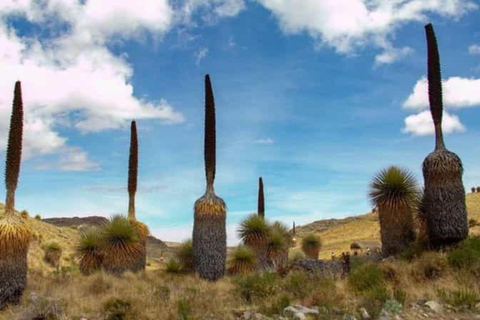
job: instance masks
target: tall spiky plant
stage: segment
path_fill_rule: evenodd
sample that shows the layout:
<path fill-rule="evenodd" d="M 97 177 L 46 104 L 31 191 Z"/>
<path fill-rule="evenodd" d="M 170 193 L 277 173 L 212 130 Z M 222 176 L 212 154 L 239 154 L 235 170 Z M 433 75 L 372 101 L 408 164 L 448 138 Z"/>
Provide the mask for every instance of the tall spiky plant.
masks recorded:
<path fill-rule="evenodd" d="M 137 189 L 138 165 L 138 140 L 136 122 L 132 120 L 131 124 L 130 147 L 129 154 L 128 177 L 128 190 L 129 198 L 128 219 L 138 230 L 140 245 L 141 243 L 138 260 L 138 265 L 133 269 L 136 271 L 144 270 L 146 266 L 146 243 L 149 231 L 147 226 L 136 219 L 135 204 L 135 196 Z"/>
<path fill-rule="evenodd" d="M 264 218 L 265 214 L 265 205 L 264 194 L 263 181 L 261 176 L 259 179 L 258 202 L 258 215 Z"/>
<path fill-rule="evenodd" d="M 202 278 L 213 281 L 225 275 L 226 251 L 226 206 L 224 200 L 217 196 L 214 191 L 214 184 L 216 164 L 216 139 L 215 106 L 212 87 L 209 75 L 205 75 L 205 129 L 204 152 L 206 179 L 206 190 L 204 195 L 195 202 L 194 208 L 193 247 L 195 269 Z"/>
<path fill-rule="evenodd" d="M 257 257 L 257 269 L 262 270 L 267 269 L 269 265 L 268 263 L 267 254 L 268 243 L 270 235 L 270 228 L 266 221 L 262 217 L 257 214 L 252 214 L 244 219 L 241 223 L 237 232 L 239 237 L 243 242 L 246 246 L 250 247 Z"/>
<path fill-rule="evenodd" d="M 132 223 L 130 219 L 120 215 L 115 215 L 101 228 L 101 246 L 102 266 L 105 271 L 117 275 L 127 271 L 135 272 L 140 271 L 139 257 L 141 256 L 142 247 L 142 243 L 140 240 L 140 235 L 136 226 Z"/>
<path fill-rule="evenodd" d="M 370 187 L 370 198 L 373 206 L 378 208 L 380 227 L 381 232 L 382 250 L 385 255 L 393 255 L 398 253 L 405 249 L 415 238 L 414 212 L 419 191 L 414 176 L 407 170 L 393 166 L 382 170 L 374 177 Z"/>
<path fill-rule="evenodd" d="M 288 251 L 291 246 L 293 242 L 293 239 L 287 228 L 282 222 L 276 221 L 270 227 L 270 233 L 268 238 L 267 251 L 267 258 L 269 263 L 271 263 L 276 270 L 280 270 L 288 265 Z"/>
<path fill-rule="evenodd" d="M 76 249 L 78 255 L 80 259 L 79 267 L 81 274 L 88 275 L 100 269 L 102 265 L 103 258 L 103 254 L 101 249 L 102 245 L 102 233 L 100 229 L 96 227 L 91 227 L 80 234 L 80 241 Z"/>
<path fill-rule="evenodd" d="M 26 285 L 27 277 L 27 254 L 31 236 L 31 231 L 22 219 L 14 213 L 15 193 L 17 187 L 20 169 L 22 150 L 23 122 L 23 104 L 20 80 L 15 83 L 13 104 L 6 156 L 5 182 L 6 184 L 6 196 L 5 215 L 0 220 L 0 310 L 10 303 L 18 303 Z"/>
<path fill-rule="evenodd" d="M 430 245 L 434 247 L 441 247 L 459 242 L 468 236 L 468 223 L 465 199 L 465 189 L 462 181 L 463 167 L 461 159 L 454 153 L 446 149 L 442 132 L 442 120 L 443 110 L 440 62 L 436 38 L 432 24 L 425 25 L 428 54 L 428 91 L 430 108 L 435 128 L 435 150 L 426 157 L 423 163 L 424 189 L 423 206 L 425 213 L 427 232 Z"/>

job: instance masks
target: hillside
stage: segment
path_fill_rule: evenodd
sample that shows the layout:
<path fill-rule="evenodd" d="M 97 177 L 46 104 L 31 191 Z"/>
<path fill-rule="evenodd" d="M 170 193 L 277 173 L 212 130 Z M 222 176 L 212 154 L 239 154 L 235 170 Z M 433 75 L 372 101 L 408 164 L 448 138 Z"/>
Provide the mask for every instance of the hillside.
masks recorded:
<path fill-rule="evenodd" d="M 311 232 L 318 234 L 322 238 L 323 246 L 320 255 L 320 259 L 329 259 L 332 251 L 337 255 L 344 251 L 349 250 L 351 242 L 358 242 L 362 245 L 371 247 L 372 248 L 380 246 L 380 239 L 378 219 L 378 215 L 373 213 L 369 213 L 363 215 L 341 219 L 336 219 L 320 220 L 301 226 L 296 226 L 296 233 L 297 245 L 294 250 L 298 250 L 302 237 Z M 467 193 L 466 198 L 467 210 L 469 219 L 474 219 L 480 222 L 480 193 Z M 480 233 L 480 227 L 471 228 L 471 232 L 476 234 Z"/>

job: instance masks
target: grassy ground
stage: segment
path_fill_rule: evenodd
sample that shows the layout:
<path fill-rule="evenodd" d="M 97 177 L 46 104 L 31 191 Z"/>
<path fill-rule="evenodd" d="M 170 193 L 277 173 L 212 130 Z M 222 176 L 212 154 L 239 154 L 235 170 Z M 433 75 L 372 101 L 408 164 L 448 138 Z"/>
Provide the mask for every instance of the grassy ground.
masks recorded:
<path fill-rule="evenodd" d="M 172 275 L 165 272 L 164 263 L 157 253 L 148 259 L 149 266 L 146 272 L 138 275 L 129 273 L 117 278 L 101 273 L 85 277 L 79 274 L 74 253 L 74 249 L 79 237 L 79 230 L 68 227 L 57 227 L 30 217 L 25 220 L 35 233 L 29 253 L 29 282 L 21 305 L 12 307 L 0 313 L 0 320 L 21 319 L 33 319 L 32 314 L 45 314 L 53 310 L 68 317 L 58 319 L 138 319 L 237 319 L 245 310 L 253 309 L 267 315 L 278 314 L 286 305 L 298 303 L 308 306 L 321 306 L 329 313 L 324 319 L 342 318 L 334 312 L 358 314 L 359 307 L 364 307 L 374 315 L 386 300 L 395 298 L 407 306 L 421 298 L 446 302 L 458 307 L 452 314 L 446 314 L 436 319 L 473 319 L 473 306 L 480 301 L 478 274 L 455 269 L 448 265 L 446 253 L 428 253 L 409 261 L 399 259 L 373 266 L 355 262 L 353 273 L 359 271 L 348 279 L 334 279 L 330 276 L 313 279 L 302 273 L 291 273 L 285 278 L 254 275 L 238 278 L 227 277 L 216 283 L 205 282 L 192 275 Z M 317 222 L 298 228 L 298 238 L 309 232 L 317 230 L 323 241 L 322 257 L 329 258 L 331 251 L 339 252 L 348 250 L 351 241 L 378 241 L 378 221 L 374 214 L 366 215 L 327 223 Z M 43 246 L 50 241 L 56 241 L 63 249 L 60 269 L 56 270 L 43 261 Z M 469 217 L 480 221 L 480 194 L 467 194 L 467 202 Z M 404 319 L 418 319 L 416 311 L 408 308 L 404 312 Z M 165 259 L 172 255 L 177 244 L 170 243 L 171 248 L 161 254 Z M 3 213 L 3 205 L 0 204 L 0 217 Z M 479 233 L 476 226 L 471 233 Z M 462 309 L 466 303 L 471 307 Z"/>

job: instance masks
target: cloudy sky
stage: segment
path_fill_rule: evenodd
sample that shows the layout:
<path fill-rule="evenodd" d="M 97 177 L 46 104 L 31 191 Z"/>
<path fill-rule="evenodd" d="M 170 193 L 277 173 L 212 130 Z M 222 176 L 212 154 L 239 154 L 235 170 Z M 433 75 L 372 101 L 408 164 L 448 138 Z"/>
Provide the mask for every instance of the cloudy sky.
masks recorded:
<path fill-rule="evenodd" d="M 211 74 L 217 105 L 217 168 L 216 191 L 228 204 L 228 241 L 234 244 L 236 224 L 256 207 L 258 176 L 264 177 L 268 219 L 300 224 L 324 218 L 336 218 L 365 213 L 370 210 L 367 194 L 370 179 L 380 168 L 396 164 L 412 170 L 422 184 L 421 163 L 434 146 L 433 129 L 426 92 L 426 57 L 424 24 L 433 22 L 438 39 L 444 76 L 445 114 L 443 123 L 447 147 L 461 156 L 465 169 L 464 182 L 467 189 L 480 184 L 480 64 L 480 7 L 477 1 L 465 0 L 56 0 L 0 0 L 0 148 L 4 157 L 15 80 L 22 80 L 25 114 L 24 155 L 16 206 L 43 217 L 105 215 L 127 212 L 127 169 L 130 120 L 137 119 L 140 148 L 139 188 L 137 195 L 137 216 L 149 225 L 153 234 L 164 240 L 183 240 L 191 235 L 194 201 L 204 193 L 203 149 L 204 74 Z"/>

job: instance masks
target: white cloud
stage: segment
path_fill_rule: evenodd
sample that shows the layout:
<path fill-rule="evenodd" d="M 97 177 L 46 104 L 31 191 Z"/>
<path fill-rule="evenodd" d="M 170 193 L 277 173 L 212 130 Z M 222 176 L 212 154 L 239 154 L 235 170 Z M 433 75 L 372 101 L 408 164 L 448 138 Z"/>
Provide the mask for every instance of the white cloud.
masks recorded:
<path fill-rule="evenodd" d="M 389 39 L 393 37 L 395 32 L 400 26 L 413 21 L 426 23 L 429 14 L 437 14 L 451 18 L 457 18 L 479 7 L 473 1 L 465 0 L 368 0 L 301 0 L 256 0 L 271 12 L 279 21 L 281 29 L 288 34 L 296 34 L 306 32 L 321 44 L 334 48 L 337 52 L 345 54 L 352 54 L 356 49 L 369 45 L 379 48 L 385 51 L 376 58 L 377 63 L 390 63 L 408 54 L 408 48 L 394 49 Z"/>
<path fill-rule="evenodd" d="M 480 79 L 471 78 L 451 77 L 443 82 L 443 100 L 446 107 L 454 108 L 458 108 L 480 106 Z M 429 107 L 428 96 L 428 85 L 426 77 L 423 77 L 417 81 L 412 92 L 404 103 L 404 107 L 408 109 L 421 110 L 427 109 Z"/>
<path fill-rule="evenodd" d="M 473 55 L 477 55 L 480 54 L 480 45 L 471 45 L 469 48 L 469 53 Z"/>
<path fill-rule="evenodd" d="M 194 54 L 196 61 L 196 65 L 198 66 L 201 62 L 204 58 L 205 59 L 209 52 L 209 49 L 205 47 L 201 47 L 203 48 L 199 48 Z"/>
<path fill-rule="evenodd" d="M 237 15 L 246 8 L 245 1 L 243 0 L 185 0 L 180 9 L 176 12 L 176 19 L 183 23 L 192 23 L 192 17 L 197 12 L 201 12 L 201 18 L 206 22 L 213 23 L 220 18 L 224 18 L 233 17 Z"/>
<path fill-rule="evenodd" d="M 264 144 L 262 145 L 270 144 L 274 144 L 274 140 L 271 138 L 260 138 L 262 139 L 258 139 L 253 142 L 256 144 Z"/>
<path fill-rule="evenodd" d="M 418 114 L 409 116 L 405 120 L 405 126 L 402 130 L 403 132 L 408 133 L 419 136 L 432 135 L 435 133 L 433 121 L 430 111 L 424 111 Z M 456 115 L 452 115 L 444 111 L 443 117 L 442 124 L 443 133 L 447 134 L 455 132 L 463 132 L 466 130 Z"/>
<path fill-rule="evenodd" d="M 375 64 L 378 65 L 386 64 L 390 64 L 412 53 L 413 49 L 409 47 L 403 47 L 405 48 L 397 49 L 393 48 L 387 49 L 382 53 L 376 56 L 375 59 Z"/>
<path fill-rule="evenodd" d="M 14 82 L 21 79 L 25 111 L 25 158 L 48 154 L 58 154 L 57 167 L 63 170 L 90 170 L 98 168 L 98 164 L 88 159 L 88 154 L 79 148 L 67 145 L 67 139 L 59 134 L 58 127 L 70 127 L 85 133 L 123 127 L 132 119 L 156 119 L 164 123 L 178 123 L 183 121 L 183 115 L 176 111 L 164 100 L 148 101 L 134 97 L 131 81 L 133 70 L 124 56 L 116 56 L 106 46 L 108 42 L 134 38 L 139 40 L 146 33 L 159 38 L 171 27 L 173 12 L 167 0 L 109 1 L 100 1 L 53 0 L 43 3 L 31 0 L 14 1 L 7 0 L 0 2 L 0 62 L 2 69 L 0 76 L 0 149 L 5 149 Z M 34 37 L 18 37 L 12 26 L 7 25 L 6 20 L 12 16 L 22 17 L 52 33 L 48 40 Z M 67 24 L 66 31 L 59 32 L 56 24 Z"/>

